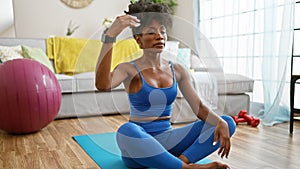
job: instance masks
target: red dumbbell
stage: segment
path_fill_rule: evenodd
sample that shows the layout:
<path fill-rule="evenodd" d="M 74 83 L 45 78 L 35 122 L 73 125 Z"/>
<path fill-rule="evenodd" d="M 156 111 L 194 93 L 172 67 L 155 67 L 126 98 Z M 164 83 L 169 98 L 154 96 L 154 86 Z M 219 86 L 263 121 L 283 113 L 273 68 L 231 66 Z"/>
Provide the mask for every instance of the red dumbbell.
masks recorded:
<path fill-rule="evenodd" d="M 247 122 L 245 118 L 240 118 L 237 116 L 232 116 L 232 117 L 236 124 L 237 125 L 242 122 Z"/>
<path fill-rule="evenodd" d="M 243 110 L 241 110 L 238 115 L 238 118 L 244 118 L 247 122 L 247 124 L 252 126 L 253 127 L 257 127 L 259 125 L 260 121 L 260 119 L 258 118 L 256 118 L 247 114 L 247 111 Z"/>

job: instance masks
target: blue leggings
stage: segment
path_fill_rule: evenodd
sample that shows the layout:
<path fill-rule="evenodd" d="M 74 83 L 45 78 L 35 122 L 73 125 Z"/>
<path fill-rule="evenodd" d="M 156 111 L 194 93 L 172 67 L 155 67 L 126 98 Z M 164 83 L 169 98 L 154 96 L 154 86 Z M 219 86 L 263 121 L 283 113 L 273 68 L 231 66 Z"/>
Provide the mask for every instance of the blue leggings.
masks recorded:
<path fill-rule="evenodd" d="M 219 148 L 220 143 L 213 145 L 215 126 L 210 125 L 200 120 L 195 122 L 180 128 L 171 129 L 160 133 L 148 133 L 140 126 L 132 122 L 127 122 L 120 127 L 117 133 L 117 142 L 122 154 L 122 158 L 126 166 L 133 168 L 142 168 L 149 167 L 165 169 L 182 169 L 182 161 L 177 157 L 182 154 L 186 156 L 190 162 L 194 163 L 206 157 Z M 230 136 L 232 136 L 235 130 L 236 125 L 232 118 L 228 116 L 221 116 L 227 123 L 229 128 Z"/>

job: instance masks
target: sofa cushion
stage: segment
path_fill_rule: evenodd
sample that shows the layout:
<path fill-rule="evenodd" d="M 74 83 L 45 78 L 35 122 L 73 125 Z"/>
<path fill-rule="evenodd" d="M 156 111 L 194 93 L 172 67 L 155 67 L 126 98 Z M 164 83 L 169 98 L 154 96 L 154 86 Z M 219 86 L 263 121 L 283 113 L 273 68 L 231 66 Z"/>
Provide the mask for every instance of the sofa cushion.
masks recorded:
<path fill-rule="evenodd" d="M 207 71 L 207 69 L 202 60 L 196 55 L 192 53 L 190 55 L 190 69 L 197 71 Z"/>
<path fill-rule="evenodd" d="M 56 74 L 56 77 L 60 85 L 62 93 L 84 92 L 93 92 L 97 91 L 96 87 L 95 86 L 95 73 L 93 72 L 84 72 L 86 73 L 82 73 L 71 76 L 62 74 Z M 123 90 L 125 89 L 123 84 L 122 84 L 117 87 L 112 90 Z"/>
<path fill-rule="evenodd" d="M 217 77 L 218 90 L 218 94 L 241 94 L 247 92 L 253 92 L 253 90 L 254 80 L 245 76 L 237 74 L 225 74 L 221 75 L 215 77 Z"/>
<path fill-rule="evenodd" d="M 53 67 L 52 65 L 46 54 L 42 49 L 38 48 L 34 48 L 24 45 L 20 46 L 22 47 L 22 53 L 23 57 L 35 60 L 49 68 L 53 73 L 54 71 Z"/>
<path fill-rule="evenodd" d="M 84 72 L 86 73 L 82 73 L 74 75 L 74 77 L 76 85 L 76 91 L 78 92 L 82 92 L 97 91 L 96 87 L 95 86 L 95 72 Z M 125 89 L 123 84 L 122 84 L 117 87 L 113 89 L 112 90 L 112 91 L 117 90 L 123 90 Z"/>
<path fill-rule="evenodd" d="M 161 52 L 161 57 L 167 60 L 169 60 L 173 62 L 177 62 L 177 58 L 179 46 L 179 41 L 168 41 L 165 43 L 165 47 L 162 53 Z"/>
<path fill-rule="evenodd" d="M 93 72 L 84 72 L 86 73 L 82 73 L 74 75 L 74 77 L 76 85 L 76 91 L 78 92 L 95 91 L 97 90 L 95 86 L 95 73 Z"/>
<path fill-rule="evenodd" d="M 5 62 L 9 60 L 18 59 L 23 58 L 23 55 L 22 57 L 21 52 L 22 50 L 20 45 L 16 46 L 0 46 L 0 60 L 1 62 Z"/>
<path fill-rule="evenodd" d="M 190 61 L 191 49 L 189 48 L 180 48 L 179 47 L 177 56 L 176 60 L 177 62 L 185 66 L 186 69 L 190 69 L 191 65 Z"/>

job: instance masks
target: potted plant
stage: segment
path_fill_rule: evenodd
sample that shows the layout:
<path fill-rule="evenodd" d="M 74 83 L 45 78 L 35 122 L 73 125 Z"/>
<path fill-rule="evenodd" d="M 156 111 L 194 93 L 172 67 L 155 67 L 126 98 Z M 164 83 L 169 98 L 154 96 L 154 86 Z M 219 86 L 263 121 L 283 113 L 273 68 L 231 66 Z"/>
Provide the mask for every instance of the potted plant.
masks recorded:
<path fill-rule="evenodd" d="M 70 20 L 68 26 L 66 36 L 71 36 L 75 31 L 76 30 L 81 26 L 77 25 L 74 25 L 72 22 L 72 20 Z"/>
<path fill-rule="evenodd" d="M 171 10 L 171 14 L 174 14 L 175 10 L 175 8 L 176 8 L 178 4 L 177 5 L 177 0 L 131 0 L 131 2 L 142 1 L 157 3 L 159 3 L 166 4 L 169 8 Z"/>

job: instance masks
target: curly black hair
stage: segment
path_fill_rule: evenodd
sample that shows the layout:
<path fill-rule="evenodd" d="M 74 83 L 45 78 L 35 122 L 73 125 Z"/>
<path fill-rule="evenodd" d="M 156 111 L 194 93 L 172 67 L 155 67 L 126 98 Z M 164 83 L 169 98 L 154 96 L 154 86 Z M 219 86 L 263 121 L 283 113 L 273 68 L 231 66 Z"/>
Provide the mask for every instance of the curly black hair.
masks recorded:
<path fill-rule="evenodd" d="M 133 27 L 132 30 L 133 35 L 136 35 L 141 34 L 141 30 L 146 26 L 150 25 L 152 22 L 154 20 L 165 26 L 168 29 L 172 27 L 172 19 L 170 10 L 168 6 L 164 4 L 160 3 L 154 3 L 153 1 L 149 0 L 138 0 L 140 1 L 132 2 L 131 0 L 131 4 L 128 7 L 128 11 L 124 11 L 126 15 L 127 14 L 130 15 L 135 16 L 140 20 L 140 24 L 142 24 L 138 27 Z"/>

